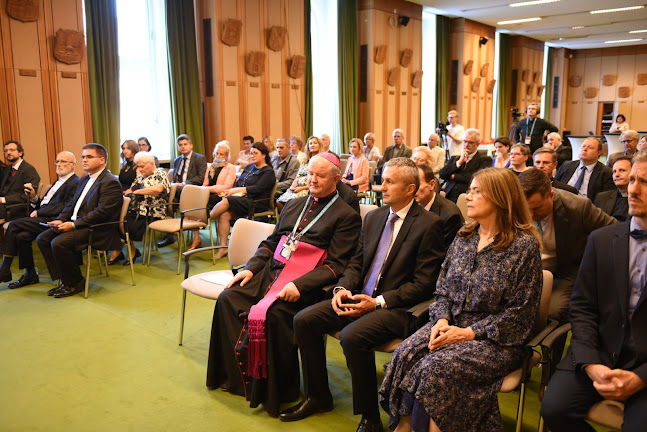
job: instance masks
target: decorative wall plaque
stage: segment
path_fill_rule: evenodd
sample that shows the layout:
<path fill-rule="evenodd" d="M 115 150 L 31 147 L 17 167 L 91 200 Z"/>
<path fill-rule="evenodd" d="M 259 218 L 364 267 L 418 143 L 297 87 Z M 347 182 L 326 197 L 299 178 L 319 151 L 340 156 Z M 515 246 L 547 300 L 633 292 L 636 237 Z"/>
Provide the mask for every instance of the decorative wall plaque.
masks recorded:
<path fill-rule="evenodd" d="M 540 74 L 538 72 L 533 72 L 533 83 L 538 83 L 538 78 L 539 80 Z"/>
<path fill-rule="evenodd" d="M 387 45 L 378 45 L 380 46 L 376 46 L 375 55 L 375 56 L 374 60 L 376 64 L 383 64 L 386 58 L 387 49 Z"/>
<path fill-rule="evenodd" d="M 480 77 L 475 77 L 477 78 L 474 78 L 471 88 L 472 92 L 476 93 L 479 90 L 481 79 Z"/>
<path fill-rule="evenodd" d="M 411 61 L 413 54 L 413 50 L 408 48 L 404 49 L 401 56 L 400 63 L 402 67 L 408 67 Z"/>
<path fill-rule="evenodd" d="M 621 98 L 627 98 L 631 96 L 631 88 L 629 87 L 619 87 L 618 90 L 618 97 Z"/>
<path fill-rule="evenodd" d="M 7 5 L 7 14 L 14 19 L 26 22 L 36 21 L 39 17 L 40 13 L 40 1 L 36 0 L 8 0 Z"/>
<path fill-rule="evenodd" d="M 291 78 L 298 79 L 303 77 L 305 69 L 306 61 L 306 57 L 302 55 L 294 55 L 290 61 L 288 73 Z"/>
<path fill-rule="evenodd" d="M 537 87 L 537 97 L 541 97 L 545 88 L 544 84 Z"/>
<path fill-rule="evenodd" d="M 285 42 L 287 31 L 285 27 L 276 26 L 272 26 L 269 31 L 268 42 L 268 47 L 274 51 L 280 51 L 283 49 Z"/>
<path fill-rule="evenodd" d="M 526 93 L 529 97 L 530 95 L 531 97 L 532 93 L 533 84 L 528 84 L 526 87 Z"/>
<path fill-rule="evenodd" d="M 492 94 L 496 83 L 496 80 L 492 79 L 494 80 L 490 80 L 487 86 L 487 93 L 488 93 Z"/>
<path fill-rule="evenodd" d="M 238 46 L 240 39 L 242 31 L 242 21 L 234 19 L 227 19 L 224 23 L 222 37 L 221 39 L 224 44 L 230 46 Z"/>
<path fill-rule="evenodd" d="M 643 85 L 647 85 L 647 73 L 639 73 L 641 74 L 637 74 L 637 84 L 642 86 Z"/>
<path fill-rule="evenodd" d="M 568 85 L 571 87 L 576 88 L 580 86 L 582 82 L 582 77 L 578 75 L 573 75 L 569 77 L 568 81 Z"/>
<path fill-rule="evenodd" d="M 523 70 L 522 71 L 522 82 L 527 82 L 527 81 L 529 74 L 529 70 L 525 69 Z"/>
<path fill-rule="evenodd" d="M 75 64 L 80 63 L 83 57 L 84 49 L 84 38 L 82 33 L 76 30 L 62 29 L 59 28 L 56 33 L 54 51 L 54 57 L 59 61 L 68 64 Z"/>
<path fill-rule="evenodd" d="M 412 87 L 417 88 L 419 88 L 421 84 L 421 80 L 423 75 L 423 71 L 419 70 L 413 74 L 412 81 Z"/>
<path fill-rule="evenodd" d="M 394 67 L 389 70 L 387 82 L 389 86 L 395 86 L 398 82 L 399 84 L 400 76 L 400 68 L 398 67 Z"/>
<path fill-rule="evenodd" d="M 589 87 L 585 89 L 584 96 L 589 99 L 594 98 L 597 96 L 598 92 L 599 89 L 594 87 Z"/>
<path fill-rule="evenodd" d="M 247 54 L 246 68 L 246 72 L 250 75 L 256 77 L 260 76 L 264 73 L 265 56 L 265 52 L 259 51 L 252 51 Z"/>
<path fill-rule="evenodd" d="M 480 76 L 484 78 L 486 78 L 489 70 L 489 63 L 486 63 L 481 67 L 480 72 Z"/>
<path fill-rule="evenodd" d="M 465 65 L 463 71 L 464 75 L 470 75 L 473 67 L 473 60 L 469 60 Z"/>
<path fill-rule="evenodd" d="M 616 75 L 604 75 L 602 79 L 602 84 L 605 86 L 611 86 L 615 84 L 616 82 Z"/>

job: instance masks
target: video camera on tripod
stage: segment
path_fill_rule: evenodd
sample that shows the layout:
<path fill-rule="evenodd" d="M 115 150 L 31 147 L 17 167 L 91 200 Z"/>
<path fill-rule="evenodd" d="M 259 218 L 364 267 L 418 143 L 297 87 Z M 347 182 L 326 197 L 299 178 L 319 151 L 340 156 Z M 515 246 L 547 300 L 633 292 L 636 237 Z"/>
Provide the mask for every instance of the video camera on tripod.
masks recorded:
<path fill-rule="evenodd" d="M 447 123 L 445 123 L 442 121 L 440 121 L 437 126 L 437 133 L 440 135 L 446 135 L 448 131 L 447 127 Z"/>

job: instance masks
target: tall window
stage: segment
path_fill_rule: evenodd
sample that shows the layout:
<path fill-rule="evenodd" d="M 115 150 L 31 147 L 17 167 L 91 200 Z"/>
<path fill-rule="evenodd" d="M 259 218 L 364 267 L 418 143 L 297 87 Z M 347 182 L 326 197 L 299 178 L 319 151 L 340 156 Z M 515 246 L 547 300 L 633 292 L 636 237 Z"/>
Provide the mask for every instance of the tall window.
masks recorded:
<path fill-rule="evenodd" d="M 341 149 L 339 125 L 339 89 L 338 66 L 338 47 L 337 36 L 338 32 L 337 7 L 337 1 L 323 0 L 311 0 L 311 36 L 312 58 L 313 92 L 313 130 L 315 135 L 328 134 L 331 138 L 332 150 L 339 153 Z"/>
<path fill-rule="evenodd" d="M 421 89 L 421 141 L 426 142 L 430 134 L 435 132 L 437 121 L 445 119 L 437 117 L 436 108 L 436 73 L 437 69 L 436 30 L 437 19 L 435 14 L 423 10 L 422 19 L 422 70 L 425 71 L 422 78 Z"/>
<path fill-rule="evenodd" d="M 166 34 L 166 26 L 164 2 L 153 0 L 117 0 L 118 35 L 120 70 L 120 134 L 122 142 L 128 139 L 136 140 L 145 135 L 151 143 L 153 153 L 161 160 L 171 159 L 171 151 L 174 141 L 172 134 Z"/>

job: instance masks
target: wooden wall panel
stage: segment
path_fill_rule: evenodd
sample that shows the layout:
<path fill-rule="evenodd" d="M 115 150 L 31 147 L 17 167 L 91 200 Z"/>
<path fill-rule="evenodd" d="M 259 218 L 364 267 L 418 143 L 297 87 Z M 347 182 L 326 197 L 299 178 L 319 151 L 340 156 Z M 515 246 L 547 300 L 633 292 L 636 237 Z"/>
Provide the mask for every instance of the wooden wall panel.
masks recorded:
<path fill-rule="evenodd" d="M 614 101 L 617 93 L 617 82 L 609 86 L 602 85 L 602 80 L 605 75 L 612 75 L 617 77 L 618 71 L 618 57 L 600 57 L 600 74 L 598 78 L 599 92 L 598 97 L 599 101 Z"/>
<path fill-rule="evenodd" d="M 38 69 L 36 77 L 20 76 L 17 70 L 15 76 L 15 84 L 16 94 L 18 102 L 17 107 L 17 118 L 21 128 L 21 137 L 20 141 L 25 149 L 25 159 L 36 168 L 42 178 L 46 181 L 49 175 L 49 166 L 44 145 L 47 141 L 44 112 L 45 114 L 43 95 L 42 89 L 40 85 L 41 79 L 41 71 Z"/>

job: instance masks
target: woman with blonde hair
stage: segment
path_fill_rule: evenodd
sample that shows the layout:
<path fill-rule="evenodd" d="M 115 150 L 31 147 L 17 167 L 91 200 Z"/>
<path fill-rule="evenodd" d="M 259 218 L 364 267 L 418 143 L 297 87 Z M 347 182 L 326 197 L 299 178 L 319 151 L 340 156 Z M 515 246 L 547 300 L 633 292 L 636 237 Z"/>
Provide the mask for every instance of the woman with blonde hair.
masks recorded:
<path fill-rule="evenodd" d="M 352 138 L 349 144 L 349 147 L 351 154 L 347 161 L 346 168 L 341 180 L 344 183 L 350 186 L 356 192 L 366 192 L 369 188 L 369 163 L 367 159 L 363 154 L 363 142 L 358 138 Z"/>
<path fill-rule="evenodd" d="M 434 302 L 430 306 L 430 322 L 399 345 L 387 367 L 386 374 L 380 391 L 382 407 L 390 414 L 390 427 L 398 431 L 421 430 L 440 431 L 486 431 L 502 429 L 497 397 L 503 378 L 520 366 L 524 349 L 538 315 L 542 284 L 542 271 L 539 241 L 519 180 L 509 169 L 487 168 L 474 174 L 467 196 L 468 215 L 475 220 L 461 229 L 449 249 L 437 283 Z"/>
<path fill-rule="evenodd" d="M 266 145 L 269 151 L 270 159 L 274 158 L 277 154 L 275 145 L 275 141 L 272 137 L 271 135 L 267 135 L 262 138 L 261 142 Z"/>
<path fill-rule="evenodd" d="M 365 146 L 364 151 L 364 156 L 367 160 L 371 161 L 378 162 L 381 156 L 379 148 L 375 144 L 375 135 L 371 132 L 367 132 L 364 137 Z"/>

